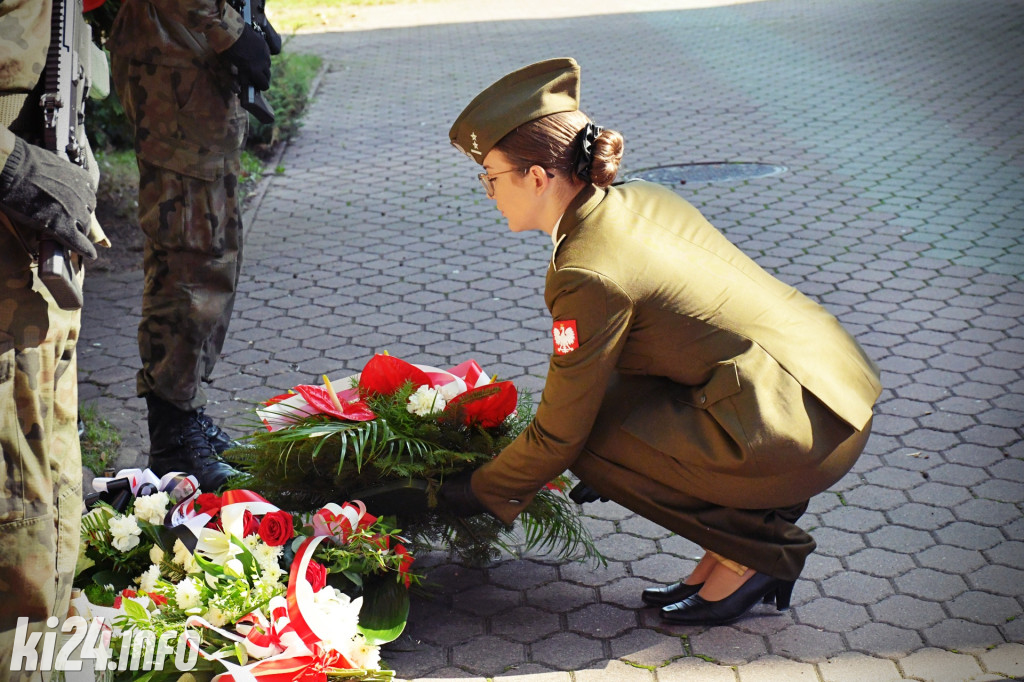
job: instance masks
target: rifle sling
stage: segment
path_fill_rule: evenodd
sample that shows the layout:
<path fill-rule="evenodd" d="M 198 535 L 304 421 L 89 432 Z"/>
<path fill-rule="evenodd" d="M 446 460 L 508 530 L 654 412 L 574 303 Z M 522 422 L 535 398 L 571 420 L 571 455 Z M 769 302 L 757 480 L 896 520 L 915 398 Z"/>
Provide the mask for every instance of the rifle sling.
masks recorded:
<path fill-rule="evenodd" d="M 0 125 L 9 128 L 12 123 L 19 117 L 28 97 L 28 93 L 15 93 L 0 93 Z"/>

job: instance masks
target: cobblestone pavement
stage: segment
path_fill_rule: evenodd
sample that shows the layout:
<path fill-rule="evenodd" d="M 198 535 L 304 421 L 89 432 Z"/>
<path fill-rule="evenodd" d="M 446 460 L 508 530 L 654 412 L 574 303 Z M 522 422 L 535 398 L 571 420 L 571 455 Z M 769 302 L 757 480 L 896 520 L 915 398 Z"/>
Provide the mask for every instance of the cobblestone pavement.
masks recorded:
<path fill-rule="evenodd" d="M 541 233 L 512 234 L 476 184 L 476 168 L 447 145 L 447 128 L 469 98 L 506 71 L 546 57 L 572 55 L 582 64 L 584 108 L 600 123 L 625 133 L 627 173 L 665 164 L 752 160 L 786 167 L 782 174 L 743 181 L 691 183 L 674 187 L 738 245 L 778 276 L 819 300 L 856 334 L 883 369 L 884 390 L 868 449 L 851 474 L 813 501 L 804 522 L 820 544 L 795 589 L 793 609 L 780 615 L 765 607 L 731 627 L 668 627 L 638 600 L 643 586 L 677 580 L 692 567 L 697 547 L 610 503 L 587 505 L 591 529 L 608 561 L 606 568 L 511 557 L 482 570 L 462 567 L 440 555 L 423 557 L 438 598 L 414 602 L 408 637 L 385 654 L 402 679 L 497 678 L 527 682 L 574 682 L 990 680 L 1024 676 L 1024 63 L 1024 1 L 1010 0 L 773 0 L 732 5 L 680 1 L 442 2 L 364 9 L 342 30 L 296 37 L 287 49 L 320 53 L 327 64 L 302 133 L 289 145 L 248 218 L 249 234 L 242 286 L 224 356 L 217 369 L 210 412 L 232 424 L 243 419 L 251 403 L 297 384 L 358 370 L 375 350 L 440 367 L 471 357 L 538 396 L 548 362 L 550 323 L 540 295 L 551 243 Z M 82 396 L 124 431 L 128 448 L 120 464 L 144 462 L 143 405 L 133 394 L 141 274 L 136 270 L 90 277 L 81 353 Z"/>

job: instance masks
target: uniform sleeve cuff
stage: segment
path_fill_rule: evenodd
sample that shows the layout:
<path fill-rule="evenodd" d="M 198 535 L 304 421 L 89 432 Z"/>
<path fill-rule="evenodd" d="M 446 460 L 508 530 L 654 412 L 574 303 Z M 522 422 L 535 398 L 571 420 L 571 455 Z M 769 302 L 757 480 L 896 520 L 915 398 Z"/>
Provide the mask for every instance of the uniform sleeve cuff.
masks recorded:
<path fill-rule="evenodd" d="M 25 159 L 25 146 L 18 144 L 19 139 L 6 129 L 0 129 L 0 161 L 2 161 L 2 171 L 0 171 L 0 189 L 5 189 L 11 185 L 16 178 L 17 170 Z"/>
<path fill-rule="evenodd" d="M 217 30 L 207 34 L 207 40 L 212 49 L 219 54 L 231 47 L 241 36 L 245 23 L 240 13 L 225 2 L 221 23 Z"/>

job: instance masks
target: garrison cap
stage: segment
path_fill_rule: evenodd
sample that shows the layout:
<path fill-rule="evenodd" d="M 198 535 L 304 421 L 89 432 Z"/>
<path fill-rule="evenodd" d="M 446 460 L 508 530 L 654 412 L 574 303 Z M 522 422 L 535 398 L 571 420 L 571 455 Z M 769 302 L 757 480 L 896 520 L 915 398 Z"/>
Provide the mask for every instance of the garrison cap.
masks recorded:
<path fill-rule="evenodd" d="M 507 134 L 520 125 L 550 114 L 579 110 L 580 68 L 573 58 L 557 58 L 536 63 L 522 68 L 503 77 L 476 96 L 457 118 L 449 133 L 452 145 L 481 165 L 488 152 Z"/>

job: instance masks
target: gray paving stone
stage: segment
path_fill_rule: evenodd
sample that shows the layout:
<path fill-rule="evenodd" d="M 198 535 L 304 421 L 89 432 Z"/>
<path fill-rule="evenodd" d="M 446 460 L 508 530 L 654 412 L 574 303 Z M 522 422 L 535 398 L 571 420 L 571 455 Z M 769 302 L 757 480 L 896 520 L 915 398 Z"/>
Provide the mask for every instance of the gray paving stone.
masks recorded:
<path fill-rule="evenodd" d="M 419 557 L 439 577 L 435 604 L 413 604 L 408 632 L 422 634 L 423 649 L 386 655 L 404 679 L 483 679 L 483 666 L 497 678 L 537 682 L 801 679 L 816 669 L 822 680 L 885 680 L 924 645 L 971 652 L 981 679 L 1021 672 L 996 669 L 1021 659 L 1010 643 L 1024 641 L 1024 617 L 1004 616 L 1021 570 L 1024 388 L 1024 257 L 1019 139 L 1013 136 L 1022 95 L 1014 66 L 1024 60 L 1024 44 L 1007 3 L 891 2 L 700 4 L 677 0 L 638 0 L 628 11 L 606 0 L 500 3 L 439 2 L 353 9 L 341 30 L 297 36 L 288 49 L 316 51 L 329 65 L 304 127 L 283 152 L 284 173 L 267 179 L 259 202 L 247 208 L 247 257 L 229 338 L 211 390 L 219 418 L 244 414 L 253 401 L 319 377 L 358 371 L 376 349 L 441 367 L 470 355 L 539 398 L 550 345 L 541 287 L 550 244 L 542 234 L 513 235 L 473 183 L 473 169 L 446 147 L 444 136 L 456 102 L 549 43 L 552 36 L 592 74 L 584 96 L 600 120 L 621 128 L 627 138 L 626 169 L 714 158 L 779 159 L 787 173 L 741 183 L 693 183 L 677 188 L 744 250 L 837 314 L 883 368 L 884 391 L 867 451 L 831 492 L 813 498 L 805 522 L 819 541 L 785 615 L 764 607 L 730 627 L 667 627 L 652 609 L 638 608 L 638 588 L 679 579 L 693 568 L 700 549 L 612 503 L 589 505 L 587 525 L 614 559 L 606 568 L 506 558 L 483 571 L 455 567 L 444 557 Z M 134 394 L 135 330 L 142 284 L 139 271 L 90 273 L 79 360 L 82 398 L 99 404 L 125 432 L 124 460 L 144 461 L 143 405 Z M 563 630 L 595 621 L 603 609 L 640 622 L 603 641 Z M 684 653 L 717 655 L 720 665 L 686 655 L 652 671 L 609 660 L 622 653 L 652 661 L 678 641 Z M 693 53 L 686 70 L 668 69 L 658 55 Z M 686 117 L 687 135 L 665 136 L 664 120 Z M 904 673 L 929 673 L 929 658 L 919 655 Z M 840 635 L 859 658 L 829 653 Z M 380 82 L 393 83 L 401 98 L 382 98 Z M 399 166 L 416 167 L 418 174 L 394 181 Z M 935 669 L 955 676 L 962 658 Z"/>
<path fill-rule="evenodd" d="M 577 670 L 603 659 L 603 647 L 600 641 L 590 639 L 574 633 L 562 632 L 547 638 L 530 646 L 532 660 L 543 664 L 557 670 Z"/>
<path fill-rule="evenodd" d="M 728 665 L 739 665 L 759 658 L 768 653 L 763 637 L 730 628 L 716 627 L 702 632 L 697 632 L 689 635 L 688 640 L 691 653 L 698 656 L 707 657 L 718 663 Z M 693 628 L 675 627 L 669 630 L 692 630 Z M 775 616 L 762 616 L 767 619 Z"/>
<path fill-rule="evenodd" d="M 924 649 L 909 656 L 900 663 L 907 675 L 931 682 L 952 682 L 956 680 L 976 680 L 983 679 L 983 672 L 977 661 L 972 656 L 933 649 Z"/>
<path fill-rule="evenodd" d="M 893 661 L 876 658 L 862 654 L 851 652 L 847 652 L 819 664 L 818 669 L 823 682 L 862 682 L 868 680 L 875 682 L 893 682 L 904 679 Z"/>
<path fill-rule="evenodd" d="M 625 662 L 645 666 L 661 667 L 684 655 L 683 641 L 678 637 L 664 634 L 645 629 L 634 629 L 610 641 L 610 645 L 612 656 Z"/>

